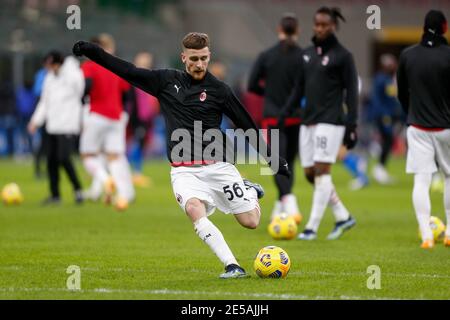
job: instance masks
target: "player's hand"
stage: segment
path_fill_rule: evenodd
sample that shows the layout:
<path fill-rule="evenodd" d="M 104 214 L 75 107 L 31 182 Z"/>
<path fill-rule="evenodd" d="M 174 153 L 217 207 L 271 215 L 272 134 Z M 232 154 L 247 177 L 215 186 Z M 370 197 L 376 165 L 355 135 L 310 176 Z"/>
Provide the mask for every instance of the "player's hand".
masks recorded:
<path fill-rule="evenodd" d="M 279 166 L 277 174 L 280 175 L 282 175 L 288 178 L 291 176 L 291 172 L 288 165 L 287 161 L 284 158 L 280 157 L 279 160 Z"/>
<path fill-rule="evenodd" d="M 347 125 L 345 131 L 343 142 L 344 146 L 349 150 L 355 147 L 356 144 L 358 139 L 356 129 L 356 125 Z"/>
<path fill-rule="evenodd" d="M 85 52 L 86 48 L 90 45 L 90 43 L 83 41 L 79 41 L 75 43 L 72 49 L 73 54 L 76 56 L 82 56 Z"/>

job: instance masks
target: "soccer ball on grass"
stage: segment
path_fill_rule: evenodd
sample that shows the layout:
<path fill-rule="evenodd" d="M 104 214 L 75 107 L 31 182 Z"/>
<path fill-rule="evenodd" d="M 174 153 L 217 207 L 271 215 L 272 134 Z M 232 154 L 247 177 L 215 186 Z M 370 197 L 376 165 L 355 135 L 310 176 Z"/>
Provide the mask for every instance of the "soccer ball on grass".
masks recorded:
<path fill-rule="evenodd" d="M 296 236 L 298 227 L 294 217 L 283 213 L 279 215 L 275 216 L 268 226 L 268 231 L 272 238 L 276 240 L 288 240 L 292 239 Z"/>
<path fill-rule="evenodd" d="M 441 241 L 444 239 L 446 226 L 445 225 L 438 217 L 432 216 L 430 218 L 430 225 L 433 235 L 434 239 L 436 242 Z M 422 238 L 421 233 L 419 228 L 419 239 L 421 239 Z"/>
<path fill-rule="evenodd" d="M 267 246 L 260 250 L 255 258 L 254 263 L 254 269 L 257 275 L 262 278 L 285 278 L 290 270 L 291 262 L 289 257 L 287 253 L 282 248 L 275 246 Z"/>
<path fill-rule="evenodd" d="M 9 183 L 4 186 L 1 193 L 2 199 L 5 205 L 17 205 L 23 202 L 23 196 L 21 191 L 19 187 L 16 183 Z"/>

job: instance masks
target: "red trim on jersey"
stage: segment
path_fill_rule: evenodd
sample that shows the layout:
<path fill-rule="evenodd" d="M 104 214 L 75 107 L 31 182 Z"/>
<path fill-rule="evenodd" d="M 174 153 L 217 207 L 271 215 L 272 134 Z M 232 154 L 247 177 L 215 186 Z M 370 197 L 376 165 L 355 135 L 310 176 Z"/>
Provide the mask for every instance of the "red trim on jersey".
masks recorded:
<path fill-rule="evenodd" d="M 277 126 L 278 122 L 278 118 L 264 118 L 261 122 L 261 127 L 264 129 L 268 129 L 269 126 Z M 291 126 L 297 125 L 301 124 L 301 119 L 299 118 L 286 118 L 284 123 L 286 127 Z"/>
<path fill-rule="evenodd" d="M 268 130 L 269 127 L 277 127 L 278 122 L 278 118 L 265 118 L 261 121 L 261 125 L 262 129 L 264 129 Z M 284 123 L 285 127 L 287 127 L 301 124 L 301 119 L 299 118 L 286 118 Z M 267 131 L 263 133 L 264 142 L 265 141 L 266 143 L 270 143 Z"/>
<path fill-rule="evenodd" d="M 410 125 L 420 130 L 434 132 L 436 132 L 445 130 L 445 128 L 432 128 L 424 127 L 419 125 L 413 124 Z"/>
<path fill-rule="evenodd" d="M 186 166 L 203 165 L 208 165 L 216 163 L 216 161 L 212 160 L 193 160 L 195 161 L 179 162 L 171 162 L 171 166 L 174 167 Z"/>

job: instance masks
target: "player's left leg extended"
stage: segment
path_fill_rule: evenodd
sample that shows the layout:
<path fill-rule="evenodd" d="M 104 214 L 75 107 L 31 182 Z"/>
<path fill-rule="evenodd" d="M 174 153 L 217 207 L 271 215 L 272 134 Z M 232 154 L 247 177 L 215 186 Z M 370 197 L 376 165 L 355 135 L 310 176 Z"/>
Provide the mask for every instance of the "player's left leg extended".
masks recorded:
<path fill-rule="evenodd" d="M 225 267 L 225 272 L 219 276 L 224 279 L 231 278 L 237 278 L 246 277 L 247 275 L 244 269 L 240 267 L 219 229 L 208 219 L 204 202 L 197 198 L 191 198 L 186 202 L 185 209 L 186 213 L 191 220 L 194 226 L 196 234 L 206 243 L 224 265 Z"/>
<path fill-rule="evenodd" d="M 225 267 L 225 271 L 219 278 L 238 278 L 247 276 L 245 271 L 238 263 L 220 231 L 207 217 L 213 213 L 219 201 L 224 200 L 219 198 L 219 194 L 225 196 L 235 191 L 231 188 L 227 194 L 224 193 L 224 188 L 217 187 L 217 192 L 213 190 L 212 186 L 216 180 L 221 180 L 223 175 L 220 175 L 219 167 L 215 165 L 210 166 L 196 167 L 173 167 L 171 171 L 171 180 L 174 195 L 179 205 L 187 215 L 193 224 L 197 235 L 206 243 L 219 259 Z M 224 212 L 224 206 L 227 202 L 222 202 L 221 207 Z M 242 190 L 237 190 L 237 186 L 234 187 L 240 196 Z M 213 169 L 208 168 L 214 166 Z M 243 184 L 239 188 L 244 187 Z"/>

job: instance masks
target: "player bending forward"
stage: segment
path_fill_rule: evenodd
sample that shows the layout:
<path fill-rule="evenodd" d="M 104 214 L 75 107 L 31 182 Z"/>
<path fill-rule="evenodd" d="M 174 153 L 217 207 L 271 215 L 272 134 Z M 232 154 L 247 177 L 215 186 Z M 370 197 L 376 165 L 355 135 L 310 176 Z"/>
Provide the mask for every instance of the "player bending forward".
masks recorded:
<path fill-rule="evenodd" d="M 261 186 L 242 179 L 234 165 L 222 161 L 213 163 L 204 159 L 197 159 L 188 154 L 183 154 L 183 161 L 174 161 L 176 153 L 172 152 L 177 143 L 170 139 L 175 130 L 182 129 L 189 132 L 191 139 L 194 135 L 194 121 L 201 121 L 203 130 L 212 129 L 219 130 L 223 113 L 227 115 L 238 128 L 258 130 L 256 126 L 249 115 L 228 86 L 211 75 L 207 70 L 210 59 L 209 38 L 205 33 L 190 33 L 183 37 L 181 59 L 185 66 L 185 71 L 175 70 L 150 70 L 138 68 L 131 64 L 107 53 L 95 44 L 81 41 L 74 45 L 73 52 L 79 56 L 83 55 L 128 81 L 133 85 L 160 99 L 161 113 L 165 116 L 168 141 L 168 156 L 172 166 L 171 179 L 174 194 L 179 204 L 191 220 L 197 234 L 211 249 L 225 266 L 225 273 L 221 274 L 220 278 L 238 278 L 247 276 L 246 272 L 238 263 L 220 231 L 208 218 L 217 207 L 225 213 L 232 213 L 242 226 L 253 229 L 260 224 L 260 208 L 257 200 L 264 194 Z M 286 161 L 280 157 L 278 174 L 289 175 Z M 210 142 L 197 142 L 192 139 L 194 148 L 201 147 L 202 152 Z"/>

